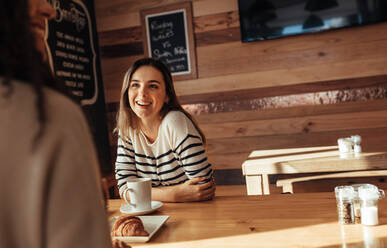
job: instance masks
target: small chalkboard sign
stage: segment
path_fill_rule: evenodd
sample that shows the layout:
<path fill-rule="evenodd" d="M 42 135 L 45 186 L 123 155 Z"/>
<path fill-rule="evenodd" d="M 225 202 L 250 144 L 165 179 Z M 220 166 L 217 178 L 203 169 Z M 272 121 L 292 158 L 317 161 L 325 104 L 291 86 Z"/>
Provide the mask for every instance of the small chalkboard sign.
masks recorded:
<path fill-rule="evenodd" d="M 181 80 L 197 78 L 196 61 L 196 57 L 194 45 L 192 18 L 192 9 L 191 2 L 184 2 L 156 8 L 141 10 L 141 18 L 142 24 L 145 55 L 151 57 L 158 58 L 166 64 L 170 70 L 174 79 L 177 80 Z"/>

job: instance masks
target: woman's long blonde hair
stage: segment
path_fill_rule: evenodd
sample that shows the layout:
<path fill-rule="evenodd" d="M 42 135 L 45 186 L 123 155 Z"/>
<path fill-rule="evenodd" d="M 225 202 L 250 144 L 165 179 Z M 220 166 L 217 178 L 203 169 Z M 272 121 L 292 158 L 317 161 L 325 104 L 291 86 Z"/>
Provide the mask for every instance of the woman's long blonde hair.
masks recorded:
<path fill-rule="evenodd" d="M 166 88 L 166 94 L 169 100 L 166 104 L 165 102 L 160 112 L 160 115 L 163 120 L 167 113 L 173 110 L 180 111 L 184 113 L 192 122 L 199 133 L 201 137 L 203 144 L 206 144 L 206 139 L 202 131 L 193 117 L 188 112 L 184 110 L 179 102 L 175 91 L 171 74 L 168 68 L 159 60 L 152 58 L 143 58 L 136 61 L 129 69 L 125 74 L 121 91 L 120 99 L 120 103 L 119 110 L 117 114 L 117 125 L 114 131 L 117 132 L 119 131 L 121 135 L 125 137 L 129 137 L 129 132 L 130 128 L 137 129 L 138 127 L 138 119 L 136 115 L 131 108 L 129 102 L 128 96 L 128 92 L 132 76 L 136 71 L 138 69 L 143 66 L 151 66 L 156 69 L 162 73 Z"/>

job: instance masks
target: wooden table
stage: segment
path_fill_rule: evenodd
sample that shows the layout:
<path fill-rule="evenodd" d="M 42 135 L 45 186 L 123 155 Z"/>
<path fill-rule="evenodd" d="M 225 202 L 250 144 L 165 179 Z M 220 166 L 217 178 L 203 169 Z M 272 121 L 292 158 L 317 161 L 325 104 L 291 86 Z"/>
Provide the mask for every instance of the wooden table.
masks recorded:
<path fill-rule="evenodd" d="M 265 247 L 324 247 L 328 248 L 339 247 L 387 247 L 387 199 L 381 199 L 379 206 L 379 219 L 380 225 L 369 227 L 363 226 L 359 224 L 343 225 L 338 224 L 337 219 L 336 205 L 333 192 L 325 192 L 323 193 L 303 193 L 291 195 L 285 194 L 259 196 L 217 196 L 213 201 L 190 203 L 168 203 L 151 215 L 169 215 L 170 219 L 148 243 L 130 244 L 134 247 L 170 248 L 177 247 L 220 247 L 224 248 Z M 121 215 L 118 209 L 124 202 L 120 200 L 109 200 L 109 216 Z"/>
<path fill-rule="evenodd" d="M 339 154 L 337 146 L 326 146 L 322 147 L 299 148 L 256 151 L 252 152 L 249 157 L 242 165 L 243 175 L 245 176 L 248 195 L 255 195 L 270 194 L 268 175 L 285 174 L 309 173 L 328 172 L 359 171 L 374 170 L 379 169 L 387 171 L 387 152 L 364 152 L 357 156 L 351 154 L 343 158 Z"/>

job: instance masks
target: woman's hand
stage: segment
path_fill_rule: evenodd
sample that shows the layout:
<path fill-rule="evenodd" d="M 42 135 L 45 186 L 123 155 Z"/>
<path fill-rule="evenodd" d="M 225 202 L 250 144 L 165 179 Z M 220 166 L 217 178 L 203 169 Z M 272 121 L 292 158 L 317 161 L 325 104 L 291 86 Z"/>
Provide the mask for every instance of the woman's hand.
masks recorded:
<path fill-rule="evenodd" d="M 200 183 L 207 179 L 203 177 L 198 178 L 194 178 L 187 181 L 185 183 L 172 186 L 166 186 L 154 188 L 152 190 L 152 199 L 167 202 L 181 202 L 202 201 L 209 200 L 214 197 L 216 188 L 215 182 L 212 178 L 209 182 L 204 183 Z"/>
<path fill-rule="evenodd" d="M 213 179 L 211 181 L 204 183 L 200 184 L 200 182 L 202 182 L 207 178 L 196 178 L 189 180 L 182 184 L 177 186 L 181 186 L 176 190 L 175 195 L 176 202 L 200 201 L 209 200 L 213 198 L 215 194 L 215 191 L 216 187 Z"/>

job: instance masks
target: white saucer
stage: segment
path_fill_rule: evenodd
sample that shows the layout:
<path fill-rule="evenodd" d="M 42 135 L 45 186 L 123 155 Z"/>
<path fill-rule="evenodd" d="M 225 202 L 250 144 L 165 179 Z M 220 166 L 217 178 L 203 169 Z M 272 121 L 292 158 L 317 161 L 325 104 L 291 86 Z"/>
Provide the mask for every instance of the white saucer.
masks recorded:
<path fill-rule="evenodd" d="M 137 215 L 143 215 L 148 214 L 155 211 L 164 205 L 163 204 L 163 203 L 159 201 L 152 201 L 151 204 L 151 209 L 147 210 L 137 211 L 132 209 L 131 205 L 127 204 L 120 207 L 120 212 L 125 214 L 134 216 Z"/>

